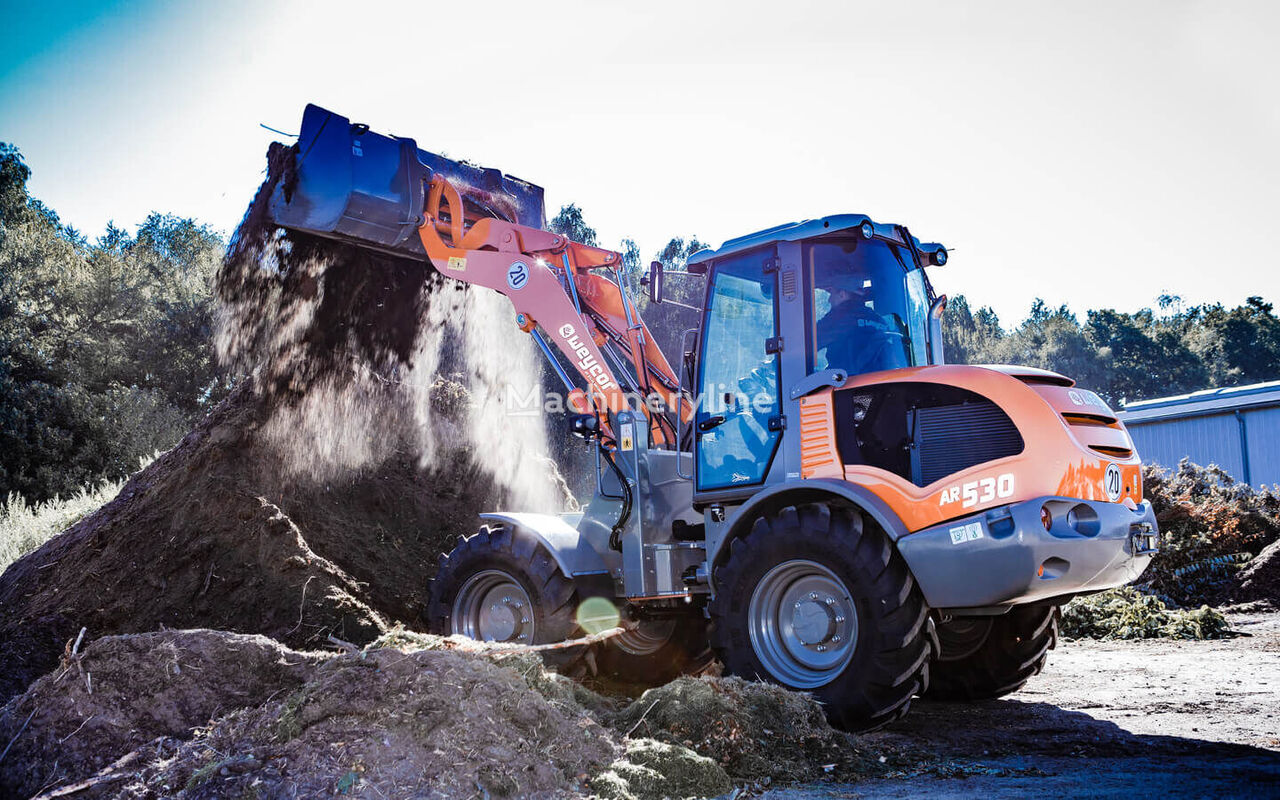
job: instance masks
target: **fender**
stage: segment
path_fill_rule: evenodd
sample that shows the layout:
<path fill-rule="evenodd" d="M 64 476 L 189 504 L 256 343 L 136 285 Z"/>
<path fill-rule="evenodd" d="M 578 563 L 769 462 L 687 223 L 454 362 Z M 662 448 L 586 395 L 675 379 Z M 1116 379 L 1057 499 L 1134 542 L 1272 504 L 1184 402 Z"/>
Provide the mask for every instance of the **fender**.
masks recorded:
<path fill-rule="evenodd" d="M 732 515 L 726 522 L 725 533 L 718 543 L 708 542 L 708 564 L 715 566 L 729 542 L 747 532 L 756 518 L 770 510 L 796 504 L 837 497 L 848 501 L 870 515 L 894 543 L 908 533 L 907 528 L 887 504 L 864 486 L 836 479 L 808 479 L 788 481 L 759 492 L 745 503 L 732 511 Z"/>
<path fill-rule="evenodd" d="M 609 570 L 601 556 L 577 530 L 558 516 L 534 513 L 483 513 L 478 516 L 484 521 L 500 523 L 531 536 L 546 548 L 565 576 L 577 580 L 580 576 L 609 575 Z"/>

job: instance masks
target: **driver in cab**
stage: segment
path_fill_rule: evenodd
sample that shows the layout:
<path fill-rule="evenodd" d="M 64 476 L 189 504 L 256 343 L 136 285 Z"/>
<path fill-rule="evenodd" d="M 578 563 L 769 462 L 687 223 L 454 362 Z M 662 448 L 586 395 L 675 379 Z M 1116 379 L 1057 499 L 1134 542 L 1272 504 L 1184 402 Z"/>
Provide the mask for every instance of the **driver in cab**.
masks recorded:
<path fill-rule="evenodd" d="M 827 263 L 815 270 L 815 289 L 826 292 L 831 308 L 816 322 L 815 350 L 819 356 L 825 356 L 827 369 L 842 369 L 851 375 L 908 366 L 901 347 L 887 322 L 875 312 L 875 285 L 866 271 L 843 264 Z"/>

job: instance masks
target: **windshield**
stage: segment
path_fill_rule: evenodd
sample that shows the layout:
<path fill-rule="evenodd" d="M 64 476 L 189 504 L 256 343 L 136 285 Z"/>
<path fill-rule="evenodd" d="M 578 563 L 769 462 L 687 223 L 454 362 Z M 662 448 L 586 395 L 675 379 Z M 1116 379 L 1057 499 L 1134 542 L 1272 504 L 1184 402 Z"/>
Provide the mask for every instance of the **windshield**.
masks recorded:
<path fill-rule="evenodd" d="M 811 343 L 812 370 L 841 369 L 853 374 L 928 364 L 927 327 L 930 291 L 923 269 L 913 268 L 912 256 L 905 248 L 876 239 L 852 239 L 839 242 L 818 242 L 807 245 L 806 262 L 813 289 Z"/>

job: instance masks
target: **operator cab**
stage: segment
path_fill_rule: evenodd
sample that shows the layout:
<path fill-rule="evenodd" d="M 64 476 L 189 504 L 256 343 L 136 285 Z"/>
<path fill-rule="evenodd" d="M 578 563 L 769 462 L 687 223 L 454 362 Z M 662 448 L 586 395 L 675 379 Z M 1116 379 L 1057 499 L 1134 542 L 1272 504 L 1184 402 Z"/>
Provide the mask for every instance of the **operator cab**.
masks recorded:
<path fill-rule="evenodd" d="M 945 298 L 936 298 L 923 267 L 946 263 L 946 250 L 939 244 L 920 244 L 904 227 L 879 224 L 861 215 L 840 215 L 772 228 L 726 242 L 721 248 L 694 254 L 687 268 L 708 275 L 694 390 L 699 402 L 695 419 L 696 489 L 699 494 L 753 488 L 765 481 L 774 465 L 787 424 L 787 407 L 807 391 L 844 382 L 850 375 L 942 363 L 939 318 Z"/>

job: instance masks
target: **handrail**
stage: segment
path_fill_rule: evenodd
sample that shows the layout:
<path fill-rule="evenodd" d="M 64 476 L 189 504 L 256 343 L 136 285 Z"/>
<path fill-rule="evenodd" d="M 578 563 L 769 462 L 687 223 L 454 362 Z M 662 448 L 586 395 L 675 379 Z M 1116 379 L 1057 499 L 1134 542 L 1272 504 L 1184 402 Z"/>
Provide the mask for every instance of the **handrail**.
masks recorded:
<path fill-rule="evenodd" d="M 678 382 L 677 397 L 685 398 L 684 382 L 686 355 L 689 351 L 686 343 L 690 335 L 698 332 L 698 328 L 691 328 L 683 332 L 681 338 L 681 365 L 677 372 Z M 677 411 L 676 449 L 676 473 L 679 478 L 692 481 L 694 477 L 693 470 L 687 475 L 681 469 L 681 444 L 683 440 L 683 415 Z M 691 464 L 696 467 L 696 437 L 690 450 Z M 692 411 L 696 412 L 696 402 Z"/>

